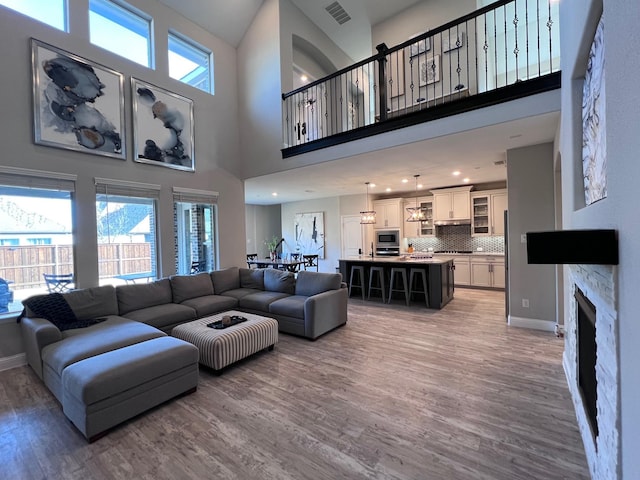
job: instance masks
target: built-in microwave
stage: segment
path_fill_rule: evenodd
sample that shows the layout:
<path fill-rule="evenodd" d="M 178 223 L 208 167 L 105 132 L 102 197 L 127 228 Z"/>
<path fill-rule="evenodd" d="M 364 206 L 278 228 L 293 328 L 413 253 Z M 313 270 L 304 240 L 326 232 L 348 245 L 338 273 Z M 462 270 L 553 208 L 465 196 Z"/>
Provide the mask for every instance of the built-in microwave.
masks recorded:
<path fill-rule="evenodd" d="M 400 234 L 399 230 L 376 230 L 375 232 L 376 254 L 381 255 L 399 255 L 400 239 Z"/>

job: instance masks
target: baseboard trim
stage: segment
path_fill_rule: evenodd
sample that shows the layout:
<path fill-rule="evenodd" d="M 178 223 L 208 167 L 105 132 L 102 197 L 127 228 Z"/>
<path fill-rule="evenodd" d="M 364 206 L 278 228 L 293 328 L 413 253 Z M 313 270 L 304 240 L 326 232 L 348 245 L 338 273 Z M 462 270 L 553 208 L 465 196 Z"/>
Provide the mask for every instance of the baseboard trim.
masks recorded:
<path fill-rule="evenodd" d="M 8 370 L 14 368 L 22 366 L 27 364 L 26 353 L 21 353 L 14 356 L 0 358 L 0 371 Z"/>
<path fill-rule="evenodd" d="M 554 332 L 555 330 L 555 322 L 546 320 L 527 318 L 521 317 L 517 317 L 509 315 L 508 324 L 515 327 L 524 328 Z"/>

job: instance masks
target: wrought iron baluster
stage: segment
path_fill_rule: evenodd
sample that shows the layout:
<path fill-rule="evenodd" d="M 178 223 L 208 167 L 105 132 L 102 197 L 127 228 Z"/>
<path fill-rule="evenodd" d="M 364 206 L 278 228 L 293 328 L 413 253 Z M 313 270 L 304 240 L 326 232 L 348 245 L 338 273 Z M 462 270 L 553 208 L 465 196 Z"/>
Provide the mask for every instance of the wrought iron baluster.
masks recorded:
<path fill-rule="evenodd" d="M 537 61 L 538 67 L 538 76 L 542 75 L 541 74 L 541 68 L 540 45 L 540 9 L 539 0 L 536 0 L 536 6 L 537 12 L 536 16 L 537 28 L 537 49 L 538 63 Z"/>
<path fill-rule="evenodd" d="M 518 34 L 518 25 L 519 19 L 518 21 L 517 6 L 517 0 L 514 0 L 514 18 L 513 22 L 514 26 L 515 44 L 514 52 L 515 58 L 515 82 L 518 82 L 519 78 L 519 72 L 518 65 L 519 67 L 518 59 L 519 61 Z"/>
<path fill-rule="evenodd" d="M 548 18 L 547 25 L 549 36 L 549 73 L 553 72 L 553 68 L 552 45 L 552 37 L 551 32 L 553 24 L 551 13 L 551 1 L 547 0 L 548 4 Z"/>
<path fill-rule="evenodd" d="M 525 22 L 526 26 L 525 30 L 526 38 L 525 37 L 526 45 L 525 43 L 526 49 L 526 73 L 527 71 L 526 79 L 528 80 L 530 77 L 529 69 L 530 65 L 529 54 L 529 27 L 528 4 L 528 0 L 525 0 Z"/>

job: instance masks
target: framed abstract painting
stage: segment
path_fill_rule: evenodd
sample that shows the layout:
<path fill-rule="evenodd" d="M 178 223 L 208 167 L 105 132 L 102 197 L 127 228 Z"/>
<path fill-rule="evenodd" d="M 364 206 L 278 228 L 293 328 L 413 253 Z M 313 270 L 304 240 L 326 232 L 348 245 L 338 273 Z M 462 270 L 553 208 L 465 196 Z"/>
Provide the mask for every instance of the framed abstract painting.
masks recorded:
<path fill-rule="evenodd" d="M 32 38 L 31 40 L 33 84 L 34 140 L 37 144 L 123 159 L 126 159 L 125 117 L 124 112 L 124 79 L 123 74 Z"/>
<path fill-rule="evenodd" d="M 134 78 L 132 78 L 133 117 L 134 131 L 134 161 L 186 171 L 195 171 L 194 156 L 194 130 L 193 101 L 187 98 Z"/>

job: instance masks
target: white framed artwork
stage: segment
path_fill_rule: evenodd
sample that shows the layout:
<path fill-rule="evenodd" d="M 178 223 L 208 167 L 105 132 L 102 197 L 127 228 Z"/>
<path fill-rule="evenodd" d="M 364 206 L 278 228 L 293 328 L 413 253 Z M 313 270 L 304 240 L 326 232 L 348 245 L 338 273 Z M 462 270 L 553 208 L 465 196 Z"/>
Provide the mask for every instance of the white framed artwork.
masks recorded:
<path fill-rule="evenodd" d="M 294 219 L 295 246 L 297 252 L 304 254 L 317 254 L 319 259 L 324 259 L 324 216 L 323 212 L 314 212 L 310 213 L 299 213 L 295 214 Z"/>

